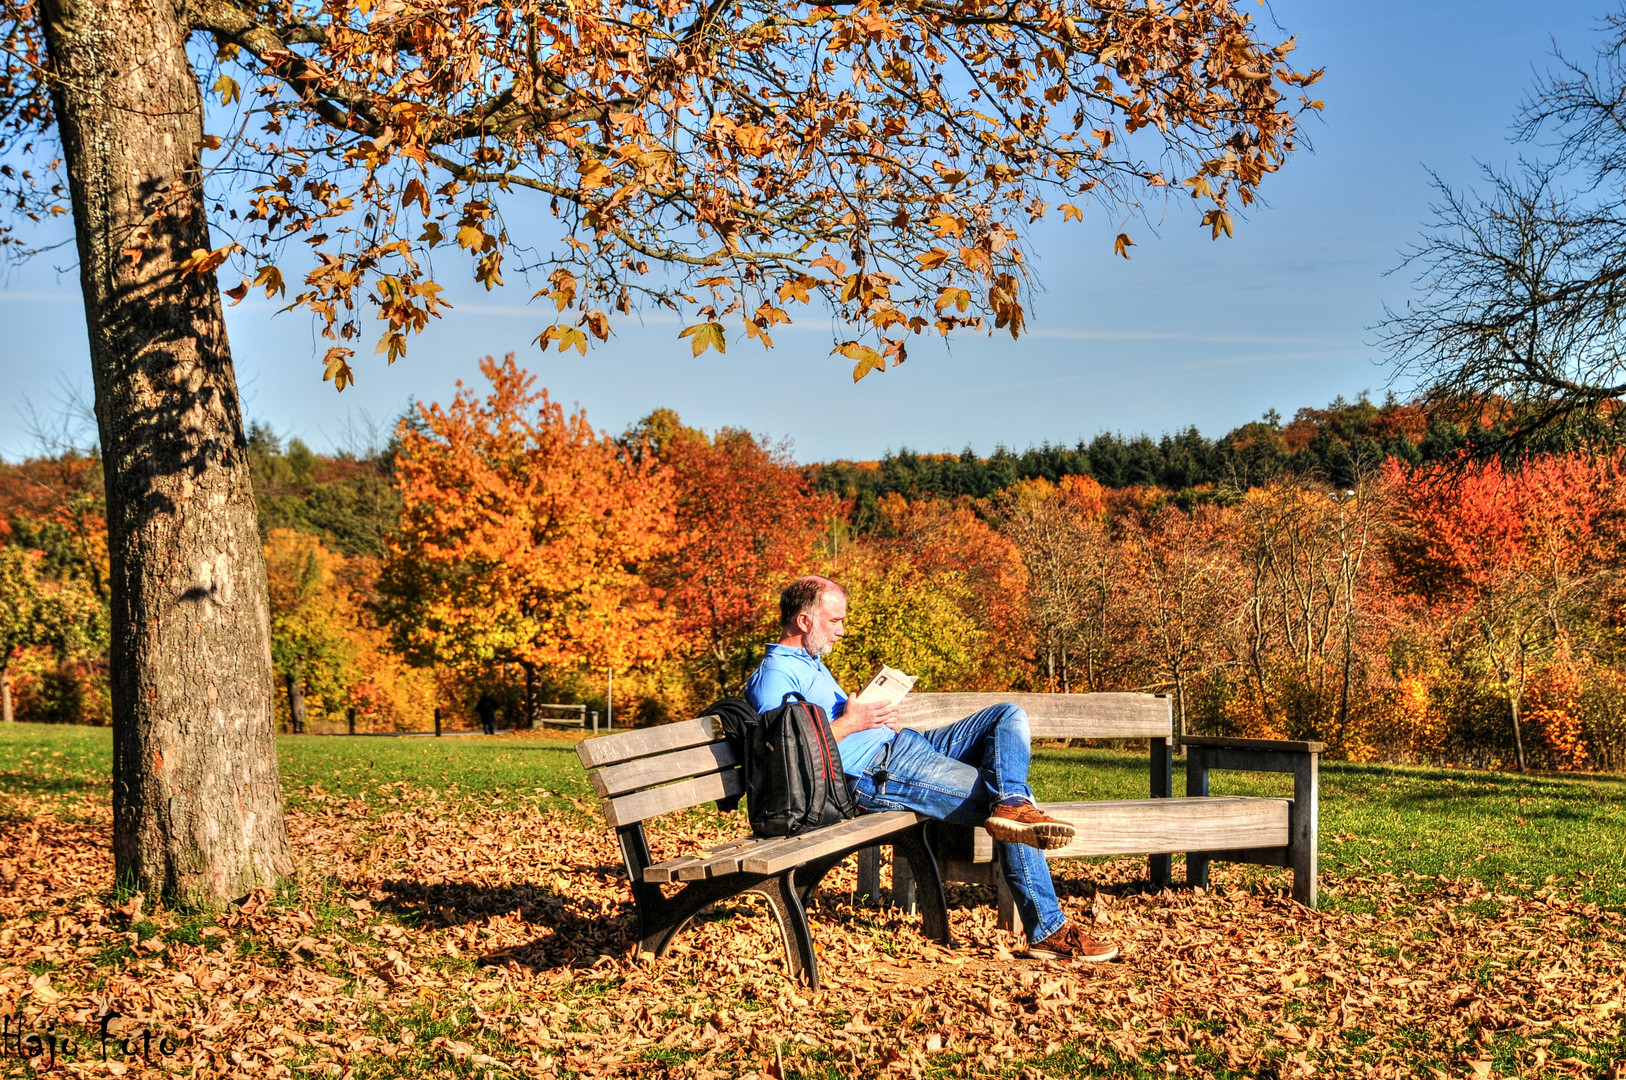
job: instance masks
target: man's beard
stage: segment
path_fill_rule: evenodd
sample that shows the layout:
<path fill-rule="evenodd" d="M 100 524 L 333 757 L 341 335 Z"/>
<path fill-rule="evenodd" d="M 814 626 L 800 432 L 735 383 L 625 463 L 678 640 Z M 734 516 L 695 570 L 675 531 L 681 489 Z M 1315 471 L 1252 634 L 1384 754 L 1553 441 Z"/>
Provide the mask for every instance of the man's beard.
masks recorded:
<path fill-rule="evenodd" d="M 833 637 L 826 639 L 822 639 L 809 634 L 805 640 L 805 647 L 811 655 L 821 658 L 828 655 L 832 652 L 835 641 Z"/>

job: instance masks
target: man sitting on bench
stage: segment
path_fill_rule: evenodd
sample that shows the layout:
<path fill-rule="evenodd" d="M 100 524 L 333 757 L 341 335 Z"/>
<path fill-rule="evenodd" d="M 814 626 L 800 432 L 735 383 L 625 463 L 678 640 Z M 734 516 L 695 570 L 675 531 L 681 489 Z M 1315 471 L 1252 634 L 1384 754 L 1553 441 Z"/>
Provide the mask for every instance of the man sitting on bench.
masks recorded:
<path fill-rule="evenodd" d="M 952 824 L 984 827 L 1000 847 L 1000 864 L 1030 939 L 1026 956 L 1045 959 L 1111 960 L 1119 951 L 1115 945 L 1094 940 L 1062 913 L 1042 850 L 1066 845 L 1076 832 L 1072 824 L 1049 817 L 1036 808 L 1028 782 L 1030 756 L 1028 720 L 1022 708 L 1007 704 L 990 707 L 951 725 L 924 733 L 899 728 L 897 704 L 851 702 L 820 658 L 843 636 L 848 596 L 840 585 L 824 577 L 808 576 L 793 581 L 781 594 L 781 635 L 747 683 L 744 695 L 760 713 L 778 707 L 791 691 L 826 710 L 856 802 L 866 811 L 909 810 Z"/>

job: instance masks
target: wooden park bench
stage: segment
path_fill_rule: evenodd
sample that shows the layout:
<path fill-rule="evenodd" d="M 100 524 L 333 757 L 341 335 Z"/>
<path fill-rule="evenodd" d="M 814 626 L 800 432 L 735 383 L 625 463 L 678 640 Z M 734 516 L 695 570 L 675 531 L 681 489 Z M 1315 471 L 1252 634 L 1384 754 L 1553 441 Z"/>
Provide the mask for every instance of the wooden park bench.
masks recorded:
<path fill-rule="evenodd" d="M 1172 712 L 1167 696 L 1123 693 L 1066 694 L 925 694 L 910 694 L 900 705 L 904 725 L 921 731 L 941 727 L 999 702 L 1014 702 L 1028 713 L 1032 739 L 1145 738 L 1150 742 L 1149 799 L 1040 803 L 1045 812 L 1075 824 L 1078 834 L 1068 846 L 1045 852 L 1048 859 L 1148 853 L 1150 883 L 1159 888 L 1169 885 L 1173 853 L 1185 853 L 1187 885 L 1207 886 L 1210 863 L 1223 860 L 1291 868 L 1294 900 L 1313 908 L 1317 904 L 1318 766 L 1321 743 L 1197 737 L 1183 739 L 1187 755 L 1186 796 L 1172 798 Z M 942 880 L 990 884 L 996 888 L 1001 926 L 1022 929 L 997 862 L 994 842 L 982 828 L 939 827 L 936 853 Z M 1294 798 L 1209 797 L 1209 774 L 1216 770 L 1287 772 L 1294 776 Z M 860 856 L 860 892 L 879 895 L 879 852 L 873 850 Z M 894 865 L 894 898 L 911 905 L 909 867 Z"/>
<path fill-rule="evenodd" d="M 792 978 L 803 978 L 817 990 L 820 976 L 805 908 L 825 873 L 853 852 L 883 843 L 893 846 L 896 865 L 906 866 L 917 890 L 925 935 L 950 944 L 946 905 L 936 863 L 923 835 L 926 819 L 910 811 L 867 814 L 791 838 L 742 838 L 701 854 L 653 862 L 645 829 L 646 820 L 740 794 L 744 786 L 734 755 L 715 717 L 704 718 L 588 739 L 578 744 L 578 755 L 603 803 L 603 811 L 618 840 L 637 913 L 641 950 L 664 956 L 678 931 L 696 914 L 715 902 L 752 890 L 765 896 L 778 924 Z"/>

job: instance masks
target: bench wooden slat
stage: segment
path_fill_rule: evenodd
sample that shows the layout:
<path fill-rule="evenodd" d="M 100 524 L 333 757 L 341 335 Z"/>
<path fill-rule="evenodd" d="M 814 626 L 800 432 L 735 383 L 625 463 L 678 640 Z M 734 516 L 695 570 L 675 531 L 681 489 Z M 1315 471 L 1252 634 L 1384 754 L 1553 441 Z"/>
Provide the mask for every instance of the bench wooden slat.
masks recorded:
<path fill-rule="evenodd" d="M 723 857 L 730 853 L 736 853 L 758 842 L 756 837 L 747 837 L 718 846 L 702 853 L 682 856 L 645 868 L 644 881 L 663 883 L 680 880 L 692 880 L 707 876 L 702 869 L 712 860 Z M 696 868 L 702 868 L 700 873 L 695 873 Z"/>
<path fill-rule="evenodd" d="M 643 873 L 643 881 L 657 883 L 668 883 L 679 879 L 679 870 L 698 861 L 700 857 L 695 855 L 687 855 L 646 867 Z"/>
<path fill-rule="evenodd" d="M 723 876 L 739 872 L 745 848 L 739 850 L 715 853 L 680 869 L 679 880 L 690 881 Z"/>
<path fill-rule="evenodd" d="M 642 757 L 700 746 L 724 738 L 720 723 L 715 717 L 707 716 L 691 720 L 616 733 L 582 741 L 577 746 L 577 753 L 584 767 L 590 770 Z"/>
<path fill-rule="evenodd" d="M 680 880 L 695 880 L 737 873 L 743 869 L 748 858 L 755 864 L 771 861 L 788 853 L 794 856 L 790 865 L 797 865 L 813 857 L 805 854 L 811 837 L 804 835 L 795 837 L 754 837 L 715 849 L 702 859 L 680 869 Z"/>
<path fill-rule="evenodd" d="M 918 730 L 927 730 L 952 723 L 989 706 L 1007 702 L 1020 706 L 1028 714 L 1032 736 L 1039 738 L 1115 738 L 1168 737 L 1172 730 L 1171 701 L 1165 696 L 1129 693 L 1035 694 L 962 693 L 940 694 L 925 693 L 906 696 L 899 705 L 903 725 Z"/>
<path fill-rule="evenodd" d="M 631 794 L 605 800 L 603 804 L 606 819 L 612 827 L 632 824 L 662 814 L 697 806 L 743 792 L 743 780 L 737 768 L 660 787 L 650 788 Z"/>
<path fill-rule="evenodd" d="M 720 771 L 737 765 L 734 752 L 728 742 L 713 742 L 700 747 L 635 759 L 595 770 L 590 773 L 590 780 L 600 797 L 611 797 L 681 779 Z"/>
<path fill-rule="evenodd" d="M 1190 830 L 1190 820 L 1217 816 L 1216 827 L 1228 836 L 1237 833 L 1278 838 L 1256 846 L 1286 845 L 1289 800 L 1245 797 L 1204 797 L 1174 799 L 1136 800 L 1071 803 L 1039 803 L 1045 812 L 1076 824 L 1080 835 L 1068 846 L 1045 853 L 1050 859 L 1119 854 L 1171 854 L 1205 849 L 1206 840 Z M 977 865 L 991 862 L 995 842 L 982 827 L 971 829 L 971 861 Z M 1150 834 L 1143 822 L 1162 822 L 1162 828 L 1173 831 L 1176 847 L 1146 847 Z M 1125 817 L 1115 833 L 1101 838 L 1102 817 L 1110 820 L 1120 808 Z M 1269 807 L 1241 806 L 1237 803 L 1269 803 Z"/>
<path fill-rule="evenodd" d="M 890 811 L 865 815 L 817 830 L 806 836 L 791 838 L 779 845 L 754 851 L 743 860 L 741 869 L 748 873 L 772 874 L 809 862 L 871 839 L 877 840 L 925 819 L 911 811 Z"/>
<path fill-rule="evenodd" d="M 1239 797 L 1188 797 L 1184 798 L 1072 803 L 1041 803 L 1044 812 L 1076 825 L 1078 834 L 1070 845 L 1044 852 L 1048 859 L 1125 854 L 1156 854 L 1195 851 L 1284 847 L 1289 843 L 1289 799 Z"/>
<path fill-rule="evenodd" d="M 689 881 L 722 876 L 738 872 L 743 856 L 767 841 L 751 836 L 710 850 L 694 862 L 681 868 L 678 876 L 680 880 Z"/>
<path fill-rule="evenodd" d="M 1295 753 L 1320 753 L 1324 751 L 1324 744 L 1320 742 L 1291 740 L 1268 740 L 1206 736 L 1187 736 L 1182 739 L 1183 745 L 1222 749 L 1254 750 Z"/>

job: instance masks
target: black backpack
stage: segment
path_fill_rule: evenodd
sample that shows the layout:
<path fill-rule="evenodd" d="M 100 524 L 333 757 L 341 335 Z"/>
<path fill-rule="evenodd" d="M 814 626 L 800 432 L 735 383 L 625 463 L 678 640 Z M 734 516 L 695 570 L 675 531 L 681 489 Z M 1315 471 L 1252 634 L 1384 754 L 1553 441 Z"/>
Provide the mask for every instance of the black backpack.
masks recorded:
<path fill-rule="evenodd" d="M 794 692 L 787 694 L 781 705 L 759 715 L 742 699 L 724 699 L 705 711 L 719 717 L 741 768 L 750 823 L 754 834 L 763 837 L 787 837 L 856 816 L 836 742 L 824 710 Z"/>

